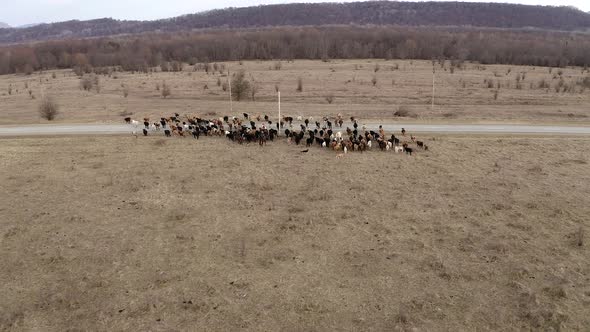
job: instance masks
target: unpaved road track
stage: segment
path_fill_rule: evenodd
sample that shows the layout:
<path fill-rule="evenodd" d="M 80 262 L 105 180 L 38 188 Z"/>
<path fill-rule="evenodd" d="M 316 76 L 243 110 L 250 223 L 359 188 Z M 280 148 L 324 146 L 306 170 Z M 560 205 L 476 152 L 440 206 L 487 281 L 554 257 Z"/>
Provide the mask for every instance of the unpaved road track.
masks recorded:
<path fill-rule="evenodd" d="M 409 132 L 453 133 L 488 134 L 498 133 L 507 134 L 547 134 L 570 135 L 590 135 L 590 126 L 564 126 L 530 125 L 476 124 L 414 124 L 384 124 L 383 127 L 386 132 L 398 132 L 403 127 Z M 122 124 L 61 124 L 59 125 L 33 125 L 11 126 L 0 126 L 0 136 L 23 136 L 42 135 L 46 136 L 57 135 L 80 135 L 87 134 L 98 135 L 121 134 L 132 133 L 133 126 Z M 376 129 L 378 125 L 367 125 L 367 129 Z M 138 132 L 141 133 L 141 125 Z"/>

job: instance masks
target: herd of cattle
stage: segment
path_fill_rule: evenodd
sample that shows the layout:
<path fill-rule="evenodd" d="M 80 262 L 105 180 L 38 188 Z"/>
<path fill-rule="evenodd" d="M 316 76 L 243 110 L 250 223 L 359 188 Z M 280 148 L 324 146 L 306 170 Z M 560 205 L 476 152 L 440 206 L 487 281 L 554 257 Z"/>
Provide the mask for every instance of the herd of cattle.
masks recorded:
<path fill-rule="evenodd" d="M 268 140 L 273 141 L 279 136 L 279 130 L 283 128 L 288 144 L 300 145 L 305 144 L 307 148 L 316 145 L 339 152 L 338 158 L 351 151 L 365 151 L 374 147 L 384 151 L 392 151 L 411 155 L 416 148 L 428 150 L 428 146 L 411 135 L 406 136 L 406 130 L 401 128 L 401 137 L 397 137 L 393 134 L 387 138 L 381 125 L 378 131 L 369 130 L 363 125 L 360 129 L 357 118 L 350 117 L 351 126 L 343 130 L 344 120 L 340 114 L 332 121 L 326 117 L 316 122 L 312 117 L 304 119 L 300 117 L 296 119 L 299 123 L 298 129 L 293 123 L 295 119 L 291 117 L 283 117 L 281 122 L 273 124 L 267 115 L 253 117 L 244 112 L 243 118 L 225 116 L 217 119 L 205 119 L 187 116 L 182 117 L 178 114 L 166 118 L 162 117 L 156 122 L 150 122 L 150 118 L 144 118 L 142 130 L 144 137 L 162 131 L 166 137 L 178 136 L 182 137 L 191 136 L 197 140 L 201 135 L 208 136 L 224 136 L 230 140 L 240 144 L 253 142 L 264 146 Z M 124 119 L 126 123 L 132 126 L 132 134 L 137 136 L 141 123 L 128 117 Z M 409 146 L 415 144 L 415 149 Z M 308 149 L 301 152 L 309 152 Z"/>

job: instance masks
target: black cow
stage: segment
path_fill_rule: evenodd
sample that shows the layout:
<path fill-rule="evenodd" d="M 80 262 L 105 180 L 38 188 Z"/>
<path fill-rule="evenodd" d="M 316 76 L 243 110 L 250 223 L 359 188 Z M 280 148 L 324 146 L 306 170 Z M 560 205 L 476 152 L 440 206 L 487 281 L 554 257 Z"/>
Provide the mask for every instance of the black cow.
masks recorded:
<path fill-rule="evenodd" d="M 193 138 L 198 139 L 199 139 L 200 135 L 200 130 L 197 128 L 195 128 L 192 132 L 192 134 Z"/>

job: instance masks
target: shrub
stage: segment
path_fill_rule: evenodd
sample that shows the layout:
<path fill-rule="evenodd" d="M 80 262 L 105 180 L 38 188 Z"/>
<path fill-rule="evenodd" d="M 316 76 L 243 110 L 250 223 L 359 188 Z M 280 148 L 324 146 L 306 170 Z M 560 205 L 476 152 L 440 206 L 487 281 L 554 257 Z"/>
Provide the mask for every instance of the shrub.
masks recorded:
<path fill-rule="evenodd" d="M 325 97 L 325 98 L 328 103 L 328 104 L 332 104 L 334 100 L 334 96 L 333 94 L 329 94 L 329 95 Z"/>
<path fill-rule="evenodd" d="M 87 76 L 84 76 L 80 81 L 80 88 L 84 90 L 85 91 L 89 91 L 92 89 L 94 82 L 91 77 Z"/>
<path fill-rule="evenodd" d="M 375 85 L 376 87 L 377 81 L 377 77 L 375 76 L 374 75 L 371 81 L 374 87 Z"/>
<path fill-rule="evenodd" d="M 550 87 L 550 85 L 545 79 L 541 79 L 538 84 L 538 88 L 541 89 L 546 89 Z"/>
<path fill-rule="evenodd" d="M 73 69 L 74 72 L 76 76 L 80 77 L 84 75 L 84 69 L 80 66 L 75 66 Z"/>
<path fill-rule="evenodd" d="M 227 82 L 223 82 L 222 85 L 222 89 L 224 92 L 228 90 L 228 84 Z"/>
<path fill-rule="evenodd" d="M 234 74 L 234 78 L 231 83 L 231 92 L 233 97 L 239 102 L 243 97 L 247 95 L 250 90 L 250 83 L 245 77 L 245 71 L 241 69 L 238 73 Z"/>
<path fill-rule="evenodd" d="M 403 106 L 399 106 L 397 111 L 395 113 L 394 111 L 394 116 L 401 117 L 407 117 L 411 115 L 411 113 L 407 107 Z"/>
<path fill-rule="evenodd" d="M 26 64 L 24 68 L 24 71 L 25 75 L 32 75 L 34 71 L 33 67 L 29 64 Z"/>
<path fill-rule="evenodd" d="M 124 98 L 127 98 L 129 94 L 129 90 L 127 86 L 124 86 L 123 89 L 123 94 Z"/>
<path fill-rule="evenodd" d="M 255 96 L 259 90 L 261 88 L 255 83 L 253 83 L 250 88 L 250 93 L 252 101 L 255 101 Z"/>
<path fill-rule="evenodd" d="M 578 80 L 577 84 L 583 87 L 584 88 L 590 88 L 590 76 L 587 76 L 582 79 Z"/>
<path fill-rule="evenodd" d="M 282 68 L 282 62 L 280 61 L 276 62 L 275 61 L 274 68 L 276 70 L 281 70 Z"/>
<path fill-rule="evenodd" d="M 163 81 L 161 92 L 163 98 L 166 98 L 170 96 L 171 94 L 171 88 L 164 82 Z"/>
<path fill-rule="evenodd" d="M 43 118 L 49 121 L 53 120 L 57 116 L 59 107 L 55 101 L 50 97 L 45 97 L 41 102 L 39 105 L 39 112 L 42 118 Z"/>
<path fill-rule="evenodd" d="M 302 79 L 303 78 L 299 77 L 297 82 L 297 86 L 296 91 L 298 92 L 302 92 L 303 90 L 303 84 Z"/>

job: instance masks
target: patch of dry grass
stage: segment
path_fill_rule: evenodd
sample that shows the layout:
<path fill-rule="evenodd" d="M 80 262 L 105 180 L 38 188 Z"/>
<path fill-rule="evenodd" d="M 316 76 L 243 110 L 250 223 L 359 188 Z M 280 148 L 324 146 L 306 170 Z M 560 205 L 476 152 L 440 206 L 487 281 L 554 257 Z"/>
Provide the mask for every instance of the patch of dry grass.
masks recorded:
<path fill-rule="evenodd" d="M 563 82 L 577 89 L 569 92 L 556 92 L 554 88 L 561 81 L 553 78 L 546 68 L 491 65 L 466 64 L 465 69 L 455 69 L 454 74 L 447 70 L 437 70 L 435 84 L 435 107 L 431 110 L 432 80 L 432 65 L 430 61 L 334 60 L 329 62 L 296 60 L 282 63 L 280 70 L 273 69 L 274 62 L 256 61 L 223 64 L 233 72 L 241 68 L 256 79 L 256 101 L 234 102 L 234 116 L 243 112 L 251 114 L 272 113 L 277 109 L 277 91 L 280 86 L 283 112 L 291 116 L 334 116 L 339 113 L 365 120 L 398 121 L 393 114 L 400 105 L 408 107 L 414 115 L 407 120 L 425 119 L 467 121 L 477 120 L 523 122 L 537 121 L 550 122 L 588 123 L 590 96 L 577 82 L 586 78 L 588 73 L 582 74 L 580 68 L 563 68 Z M 100 76 L 100 92 L 93 89 L 89 91 L 80 90 L 80 79 L 72 71 L 50 71 L 29 76 L 13 75 L 0 76 L 0 124 L 38 123 L 37 101 L 30 98 L 29 91 L 36 96 L 52 95 L 59 104 L 61 113 L 56 122 L 120 122 L 129 111 L 138 119 L 145 117 L 157 118 L 175 113 L 203 116 L 207 114 L 230 115 L 226 74 L 194 71 L 193 67 L 186 65 L 183 72 L 162 72 L 146 74 L 117 73 L 111 76 Z M 519 90 L 513 84 L 523 71 L 527 73 Z M 496 100 L 487 85 L 496 88 L 501 85 L 500 95 Z M 162 98 L 163 81 L 172 93 Z M 397 70 L 383 70 L 396 65 Z M 539 87 L 538 81 L 543 81 L 547 84 Z M 57 78 L 48 80 L 54 73 Z M 302 86 L 298 93 L 299 79 Z M 374 71 L 377 66 L 382 70 Z"/>
<path fill-rule="evenodd" d="M 461 330 L 546 329 L 580 331 L 590 325 L 588 318 L 590 259 L 589 247 L 576 242 L 588 228 L 590 177 L 586 165 L 590 149 L 589 138 L 504 137 L 500 140 L 488 137 L 443 137 L 430 142 L 431 151 L 408 156 L 374 151 L 336 159 L 334 153 L 314 147 L 306 155 L 280 141 L 264 147 L 235 145 L 218 138 L 177 139 L 114 137 L 87 138 L 1 139 L 0 181 L 3 185 L 0 220 L 0 330 L 183 330 L 205 325 L 214 330 L 412 330 Z"/>

